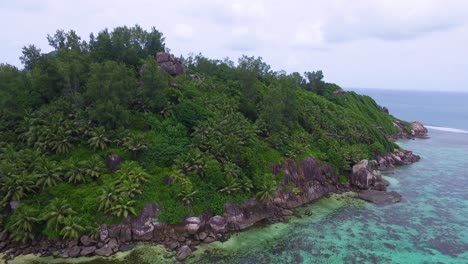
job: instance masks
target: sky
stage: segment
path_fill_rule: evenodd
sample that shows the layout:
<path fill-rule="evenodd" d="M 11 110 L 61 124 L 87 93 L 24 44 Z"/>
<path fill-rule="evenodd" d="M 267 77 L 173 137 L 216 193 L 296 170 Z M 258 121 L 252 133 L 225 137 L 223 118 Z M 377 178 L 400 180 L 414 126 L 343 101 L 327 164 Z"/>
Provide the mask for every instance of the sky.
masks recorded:
<path fill-rule="evenodd" d="M 45 52 L 51 51 L 46 39 L 47 34 L 54 34 L 57 29 L 74 30 L 86 40 L 90 33 L 125 25 L 130 26 L 137 24 L 148 30 L 153 26 L 164 34 L 167 46 L 175 55 L 201 54 L 214 59 L 222 59 L 228 57 L 235 61 L 242 55 L 260 56 L 275 70 L 295 71 L 299 72 L 323 70 L 326 80 L 347 88 L 403 89 L 408 90 L 455 90 L 468 92 L 468 1 L 464 0 L 293 0 L 286 1 L 267 0 L 163 0 L 79 0 L 0 0 L 0 61 L 22 67 L 19 59 L 22 47 L 29 44 L 34 44 Z"/>

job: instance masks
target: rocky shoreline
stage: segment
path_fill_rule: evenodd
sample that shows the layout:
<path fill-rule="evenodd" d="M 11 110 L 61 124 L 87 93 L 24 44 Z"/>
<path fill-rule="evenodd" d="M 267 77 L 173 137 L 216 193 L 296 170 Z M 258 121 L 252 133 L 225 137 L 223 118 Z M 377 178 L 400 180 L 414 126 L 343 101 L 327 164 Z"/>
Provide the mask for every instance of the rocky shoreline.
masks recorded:
<path fill-rule="evenodd" d="M 234 204 L 224 204 L 224 215 L 204 214 L 200 216 L 187 217 L 183 223 L 174 225 L 157 222 L 157 214 L 162 210 L 157 204 L 147 204 L 138 217 L 126 219 L 123 223 L 119 224 L 100 226 L 98 237 L 92 238 L 85 236 L 72 240 L 49 240 L 43 237 L 26 244 L 11 241 L 6 230 L 0 231 L 0 252 L 4 253 L 4 257 L 7 261 L 19 255 L 34 254 L 64 258 L 71 258 L 85 256 L 111 256 L 117 252 L 131 250 L 137 242 L 149 242 L 164 245 L 168 251 L 167 257 L 174 257 L 179 261 L 185 261 L 200 244 L 226 240 L 231 233 L 240 231 L 262 222 L 287 221 L 288 217 L 295 213 L 291 209 L 304 205 L 329 194 L 350 191 L 356 191 L 361 199 L 378 204 L 384 204 L 398 202 L 402 199 L 400 194 L 386 191 L 389 184 L 380 174 L 377 170 L 385 170 L 419 161 L 420 157 L 409 151 L 396 149 L 391 153 L 377 156 L 375 160 L 364 160 L 354 165 L 349 178 L 349 183 L 345 185 L 341 184 L 338 176 L 329 165 L 311 157 L 300 161 L 289 159 L 279 165 L 272 166 L 273 173 L 285 172 L 284 179 L 273 200 L 268 203 L 260 203 L 253 198 L 242 206 Z M 427 138 L 427 130 L 420 122 L 412 122 L 412 132 L 401 129 L 399 135 L 392 135 L 393 139 L 410 138 Z"/>

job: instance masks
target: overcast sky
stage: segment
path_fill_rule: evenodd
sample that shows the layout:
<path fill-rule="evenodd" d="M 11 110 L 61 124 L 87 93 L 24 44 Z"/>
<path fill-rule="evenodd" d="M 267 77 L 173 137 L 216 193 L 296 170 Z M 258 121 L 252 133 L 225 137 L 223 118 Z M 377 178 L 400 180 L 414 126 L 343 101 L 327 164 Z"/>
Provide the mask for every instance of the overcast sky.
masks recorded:
<path fill-rule="evenodd" d="M 20 66 L 19 58 L 23 45 L 34 44 L 45 52 L 50 50 L 46 40 L 47 34 L 53 34 L 57 29 L 74 30 L 87 40 L 90 33 L 123 25 L 131 26 L 137 24 L 148 30 L 153 25 L 165 35 L 167 45 L 175 55 L 184 55 L 201 52 L 207 57 L 220 59 L 226 57 L 236 60 L 242 54 L 260 56 L 276 70 L 296 71 L 301 72 L 322 69 L 327 81 L 334 82 L 344 87 L 426 90 L 453 90 L 468 91 L 468 0 L 306 0 L 302 1 L 212 0 L 185 1 L 133 0 L 122 1 L 118 0 L 0 0 L 0 61 Z"/>

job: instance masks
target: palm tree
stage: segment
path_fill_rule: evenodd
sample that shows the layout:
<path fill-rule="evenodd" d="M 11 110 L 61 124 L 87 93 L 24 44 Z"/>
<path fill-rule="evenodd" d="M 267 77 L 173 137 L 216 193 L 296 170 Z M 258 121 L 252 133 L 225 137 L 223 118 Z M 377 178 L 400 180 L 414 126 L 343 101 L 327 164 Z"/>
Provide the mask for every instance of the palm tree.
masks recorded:
<path fill-rule="evenodd" d="M 72 144 L 72 138 L 70 135 L 72 131 L 70 130 L 66 130 L 63 128 L 59 128 L 55 137 L 56 138 L 55 140 L 50 142 L 49 145 L 52 151 L 53 151 L 57 154 L 64 154 L 69 152 L 73 145 Z"/>
<path fill-rule="evenodd" d="M 195 197 L 198 193 L 197 191 L 186 190 L 182 190 L 178 195 L 178 196 L 186 206 L 190 206 L 193 202 Z"/>
<path fill-rule="evenodd" d="M 0 183 L 0 190 L 3 195 L 2 204 L 10 201 L 17 201 L 26 196 L 28 193 L 33 191 L 35 186 L 34 177 L 24 170 L 21 174 L 10 174 L 3 178 L 3 182 Z"/>
<path fill-rule="evenodd" d="M 247 177 L 243 177 L 242 180 L 242 189 L 246 192 L 251 192 L 254 186 L 253 187 L 253 183 L 251 179 Z"/>
<path fill-rule="evenodd" d="M 33 216 L 31 211 L 20 210 L 13 215 L 14 219 L 14 223 L 12 226 L 13 230 L 11 234 L 12 239 L 18 242 L 26 243 L 26 242 L 34 239 L 34 233 L 33 229 L 34 225 L 38 220 L 37 218 Z"/>
<path fill-rule="evenodd" d="M 85 229 L 85 228 L 78 224 L 77 218 L 69 216 L 64 219 L 64 226 L 61 230 L 59 234 L 63 236 L 63 239 L 69 239 L 78 238 Z"/>
<path fill-rule="evenodd" d="M 277 184 L 274 178 L 270 175 L 265 175 L 263 184 L 260 186 L 260 190 L 256 193 L 256 198 L 261 202 L 268 202 L 272 200 L 276 192 L 277 186 Z"/>
<path fill-rule="evenodd" d="M 36 185 L 42 188 L 43 189 L 57 185 L 58 182 L 62 181 L 62 175 L 63 175 L 61 167 L 58 167 L 56 162 L 50 161 L 43 157 L 42 156 L 39 160 L 38 164 L 35 169 L 39 172 L 36 174 L 37 180 Z"/>
<path fill-rule="evenodd" d="M 118 203 L 110 208 L 109 210 L 107 211 L 114 215 L 118 217 L 121 217 L 126 218 L 130 215 L 134 215 L 135 216 L 137 215 L 134 207 L 135 201 L 132 200 L 126 201 L 123 199 L 119 199 Z"/>
<path fill-rule="evenodd" d="M 66 173 L 65 176 L 68 180 L 68 182 L 76 184 L 78 184 L 86 182 L 86 176 L 83 169 L 75 167 L 70 167 Z"/>
<path fill-rule="evenodd" d="M 106 149 L 111 142 L 111 140 L 106 136 L 106 132 L 104 128 L 103 127 L 99 127 L 90 132 L 91 138 L 87 141 L 94 150 L 102 150 Z"/>
<path fill-rule="evenodd" d="M 51 228 L 54 227 L 56 231 L 59 231 L 59 225 L 60 225 L 64 224 L 66 219 L 76 214 L 76 213 L 70 206 L 66 201 L 55 198 L 46 208 L 47 213 L 44 218 L 45 221 L 47 221 L 47 227 Z"/>
<path fill-rule="evenodd" d="M 125 195 L 131 198 L 135 197 L 137 195 L 142 194 L 142 191 L 141 184 L 137 182 L 133 182 L 129 180 L 126 180 L 118 184 L 118 187 L 116 191 L 122 195 Z"/>
<path fill-rule="evenodd" d="M 220 192 L 223 192 L 229 194 L 236 192 L 240 190 L 241 190 L 241 185 L 236 178 L 229 176 L 227 176 L 225 181 L 224 182 L 224 188 L 220 189 Z"/>
<path fill-rule="evenodd" d="M 102 162 L 96 159 L 92 159 L 94 160 L 87 161 L 83 163 L 82 162 L 83 170 L 84 174 L 92 178 L 98 178 L 100 177 L 104 166 Z"/>
<path fill-rule="evenodd" d="M 120 197 L 114 186 L 107 186 L 101 191 L 101 195 L 98 198 L 98 205 L 99 203 L 98 211 L 106 211 L 113 207 L 118 201 Z"/>
<path fill-rule="evenodd" d="M 136 158 L 138 153 L 142 151 L 143 150 L 147 149 L 147 146 L 146 146 L 144 137 L 136 135 L 132 135 L 123 139 L 123 147 L 128 151 L 132 153 L 134 159 L 135 158 Z"/>

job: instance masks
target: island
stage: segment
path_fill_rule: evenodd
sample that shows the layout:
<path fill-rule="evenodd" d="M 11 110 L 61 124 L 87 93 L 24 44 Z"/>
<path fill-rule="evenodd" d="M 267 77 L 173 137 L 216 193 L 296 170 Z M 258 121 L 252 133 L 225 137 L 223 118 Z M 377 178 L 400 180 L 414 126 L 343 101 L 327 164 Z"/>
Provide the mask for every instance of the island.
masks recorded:
<path fill-rule="evenodd" d="M 163 34 L 153 27 L 149 32 L 137 25 L 104 30 L 84 40 L 73 31 L 60 30 L 47 38 L 53 51 L 45 53 L 33 45 L 25 46 L 21 57 L 24 69 L 6 64 L 0 64 L 0 250 L 6 260 L 24 254 L 72 258 L 82 256 L 109 256 L 119 251 L 127 251 L 140 241 L 163 244 L 179 262 L 185 260 L 199 244 L 228 239 L 229 235 L 262 222 L 284 221 L 294 213 L 293 209 L 332 193 L 356 191 L 361 199 L 379 204 L 399 202 L 402 196 L 394 192 L 386 192 L 388 183 L 377 171 L 418 161 L 420 157 L 398 146 L 394 140 L 427 137 L 427 129 L 419 122 L 408 123 L 392 116 L 387 108 L 379 106 L 372 98 L 345 90 L 333 83 L 325 82 L 322 71 L 294 72 L 275 71 L 259 57 L 242 56 L 238 61 L 209 59 L 201 55 L 177 57 L 170 53 L 165 44 Z"/>

